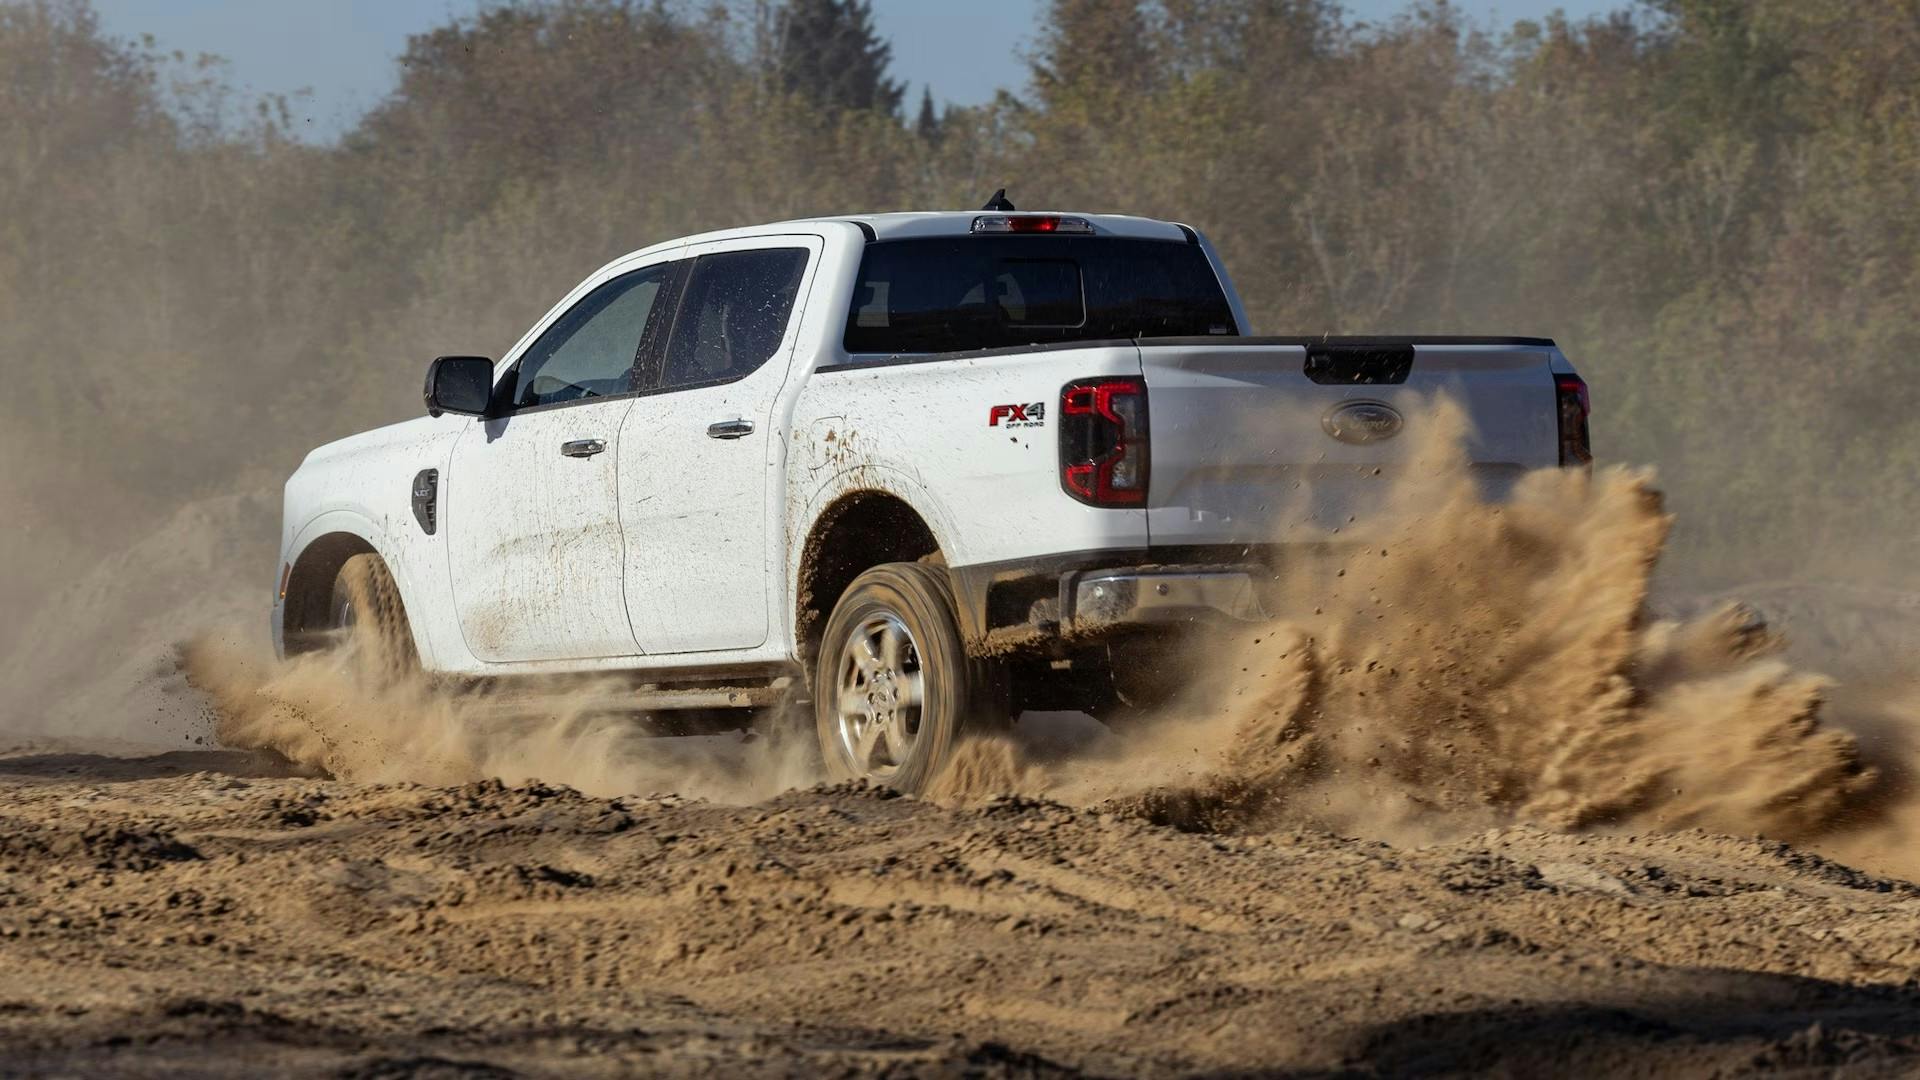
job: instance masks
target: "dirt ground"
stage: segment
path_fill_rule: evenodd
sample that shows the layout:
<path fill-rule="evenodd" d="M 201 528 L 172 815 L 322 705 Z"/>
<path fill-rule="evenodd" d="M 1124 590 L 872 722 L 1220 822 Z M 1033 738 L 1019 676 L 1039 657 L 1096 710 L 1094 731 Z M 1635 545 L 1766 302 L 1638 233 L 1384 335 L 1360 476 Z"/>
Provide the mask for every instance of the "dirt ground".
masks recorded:
<path fill-rule="evenodd" d="M 723 1075 L 1583 1075 L 1608 1074 L 1911 1076 L 1920 1069 L 1920 887 L 1859 872 L 1783 845 L 1690 832 L 1639 837 L 1509 829 L 1431 846 L 1397 847 L 1303 830 L 1241 836 L 1195 836 L 1117 813 L 1007 795 L 961 810 L 871 789 L 819 787 L 740 807 L 667 797 L 608 799 L 537 783 L 424 787 L 303 778 L 269 756 L 224 750 L 159 753 L 38 740 L 0 753 L 0 1071 L 10 1075 L 602 1076 L 640 1073 Z"/>
<path fill-rule="evenodd" d="M 1920 714 L 1920 595 L 1786 583 L 1673 603 L 1650 581 L 1669 521 L 1641 473 L 1539 476 L 1501 507 L 1429 480 L 1404 531 L 1292 581 L 1286 624 L 1254 628 L 1191 670 L 1197 693 L 1131 733 L 1057 714 L 966 745 L 928 798 L 824 785 L 782 739 L 646 739 L 587 686 L 528 714 L 517 698 L 451 692 L 429 677 L 372 689 L 356 681 L 353 648 L 280 662 L 260 653 L 260 574 L 233 576 L 268 504 L 243 496 L 184 507 L 170 528 L 65 590 L 0 667 L 0 1075 L 459 1077 L 648 1075 L 1155 1076 L 1920 1076 Z"/>

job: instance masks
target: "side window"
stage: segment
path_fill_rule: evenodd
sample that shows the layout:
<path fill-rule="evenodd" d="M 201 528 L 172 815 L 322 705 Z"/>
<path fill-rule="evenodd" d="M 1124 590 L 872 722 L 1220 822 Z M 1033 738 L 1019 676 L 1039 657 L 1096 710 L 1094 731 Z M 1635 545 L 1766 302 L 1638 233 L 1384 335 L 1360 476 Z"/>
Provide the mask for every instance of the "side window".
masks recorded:
<path fill-rule="evenodd" d="M 807 248 L 776 248 L 717 253 L 699 257 L 690 272 L 664 363 L 660 387 L 666 389 L 739 379 L 762 367 L 782 341 L 809 256 Z"/>
<path fill-rule="evenodd" d="M 596 288 L 547 329 L 523 355 L 512 376 L 511 405 L 517 408 L 627 393 L 633 388 L 633 374 L 637 357 L 663 287 L 670 280 L 674 264 L 667 263 L 626 274 Z"/>

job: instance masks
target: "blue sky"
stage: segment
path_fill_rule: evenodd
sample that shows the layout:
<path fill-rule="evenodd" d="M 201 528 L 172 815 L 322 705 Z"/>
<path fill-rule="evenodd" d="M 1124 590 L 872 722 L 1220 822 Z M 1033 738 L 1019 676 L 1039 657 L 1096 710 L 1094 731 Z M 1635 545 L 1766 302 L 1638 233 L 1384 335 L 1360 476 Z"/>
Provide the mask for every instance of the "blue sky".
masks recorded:
<path fill-rule="evenodd" d="M 229 61 L 232 81 L 246 90 L 290 94 L 307 91 L 295 104 L 297 120 L 314 139 L 332 139 L 393 88 L 397 58 L 408 35 L 472 12 L 479 0 L 93 0 L 108 33 L 129 38 L 151 34 L 163 50 L 218 54 Z M 894 77 L 911 80 L 910 100 L 917 104 L 921 83 L 930 84 L 936 100 L 965 104 L 985 102 L 999 86 L 1020 87 L 1027 73 L 1021 53 L 1029 44 L 1042 0 L 874 0 L 875 21 L 894 46 Z M 1624 6 L 1629 0 L 1456 0 L 1456 6 L 1473 16 L 1508 22 L 1561 10 L 1576 18 Z M 1352 18 L 1376 21 L 1404 8 L 1402 0 L 1346 0 Z"/>

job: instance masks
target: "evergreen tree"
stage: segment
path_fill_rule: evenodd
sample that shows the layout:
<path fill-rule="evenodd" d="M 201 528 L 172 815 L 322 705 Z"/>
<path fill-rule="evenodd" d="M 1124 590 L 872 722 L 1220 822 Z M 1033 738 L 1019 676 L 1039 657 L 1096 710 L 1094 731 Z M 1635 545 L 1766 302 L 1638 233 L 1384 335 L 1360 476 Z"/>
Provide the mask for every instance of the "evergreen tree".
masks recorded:
<path fill-rule="evenodd" d="M 776 79 L 783 90 L 803 94 L 830 110 L 877 110 L 890 114 L 899 113 L 905 85 L 885 77 L 891 58 L 891 46 L 879 37 L 872 24 L 871 5 L 867 0 L 787 0 L 776 17 Z"/>
<path fill-rule="evenodd" d="M 934 104 L 929 87 L 923 86 L 923 96 L 915 126 L 916 135 L 929 142 L 938 141 L 941 133 L 941 121 L 935 110 Z"/>

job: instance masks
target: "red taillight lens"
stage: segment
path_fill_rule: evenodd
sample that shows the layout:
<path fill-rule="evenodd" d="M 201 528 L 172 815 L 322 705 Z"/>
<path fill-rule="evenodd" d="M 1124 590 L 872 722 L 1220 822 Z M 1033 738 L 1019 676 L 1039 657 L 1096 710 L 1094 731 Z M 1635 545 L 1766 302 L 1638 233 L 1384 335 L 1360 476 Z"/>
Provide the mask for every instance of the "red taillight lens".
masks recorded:
<path fill-rule="evenodd" d="M 1060 451 L 1062 488 L 1072 497 L 1086 504 L 1105 507 L 1144 505 L 1150 473 L 1150 448 L 1146 385 L 1139 377 L 1116 377 L 1076 381 L 1062 388 L 1060 410 Z"/>
<path fill-rule="evenodd" d="M 1591 464 L 1593 459 L 1589 425 L 1591 406 L 1588 388 L 1578 375 L 1560 374 L 1555 376 L 1559 442 L 1559 461 L 1562 466 L 1582 466 Z"/>

